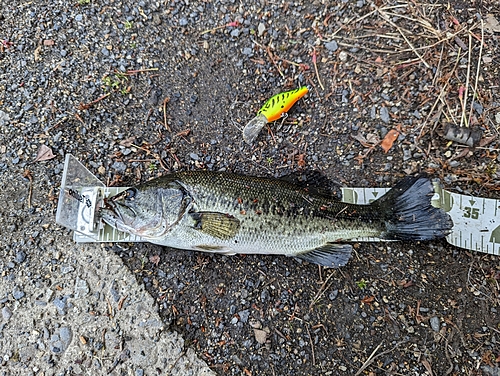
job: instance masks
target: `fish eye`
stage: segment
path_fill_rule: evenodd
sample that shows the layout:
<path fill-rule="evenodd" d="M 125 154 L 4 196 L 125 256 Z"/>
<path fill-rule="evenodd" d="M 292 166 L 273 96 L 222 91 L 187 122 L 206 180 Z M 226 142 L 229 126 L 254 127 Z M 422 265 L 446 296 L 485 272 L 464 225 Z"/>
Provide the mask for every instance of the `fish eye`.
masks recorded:
<path fill-rule="evenodd" d="M 134 200 L 135 197 L 137 193 L 137 189 L 135 188 L 130 188 L 126 190 L 126 194 L 125 198 L 128 200 Z"/>

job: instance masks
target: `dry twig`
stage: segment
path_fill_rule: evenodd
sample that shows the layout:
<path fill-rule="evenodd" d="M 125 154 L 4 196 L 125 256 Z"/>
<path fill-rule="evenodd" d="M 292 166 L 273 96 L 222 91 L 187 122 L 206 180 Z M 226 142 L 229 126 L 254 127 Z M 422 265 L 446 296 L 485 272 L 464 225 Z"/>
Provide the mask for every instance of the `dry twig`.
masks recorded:
<path fill-rule="evenodd" d="M 481 37 L 479 54 L 477 63 L 477 67 L 475 81 L 471 102 L 469 114 L 468 120 L 469 118 L 469 124 L 472 117 L 472 115 L 474 100 L 477 94 L 477 90 L 478 82 L 480 71 L 481 61 L 483 49 L 484 41 L 484 23 L 482 19 L 481 20 Z"/>
<path fill-rule="evenodd" d="M 318 70 L 317 65 L 317 59 L 316 48 L 314 47 L 313 49 L 312 60 L 315 70 L 315 71 L 317 78 L 319 84 L 322 89 L 323 91 L 324 89 L 324 87 L 321 81 Z"/>
<path fill-rule="evenodd" d="M 424 56 L 420 55 L 413 45 L 409 40 L 401 28 L 392 21 L 390 19 L 388 15 L 384 12 L 383 8 L 380 8 L 375 5 L 376 8 L 378 12 L 382 17 L 387 22 L 397 30 L 401 35 L 410 48 L 418 57 L 424 64 L 426 68 L 430 68 L 430 66 L 423 57 Z"/>
<path fill-rule="evenodd" d="M 28 201 L 28 207 L 30 210 L 32 206 L 31 203 L 33 187 L 33 178 L 30 170 L 26 169 L 23 174 L 24 177 L 29 179 L 29 185 L 27 203 Z"/>
<path fill-rule="evenodd" d="M 383 342 L 379 344 L 368 358 L 364 363 L 360 369 L 356 372 L 355 376 L 359 376 L 368 366 L 374 362 L 374 360 L 384 355 L 393 351 L 402 344 L 406 342 L 407 341 L 403 341 L 399 342 L 392 348 L 375 355 L 376 353 L 382 345 Z"/>
<path fill-rule="evenodd" d="M 167 97 L 163 100 L 163 109 L 164 125 L 167 131 L 170 132 L 171 132 L 171 129 L 168 124 L 167 121 L 166 106 L 170 99 L 171 98 Z"/>

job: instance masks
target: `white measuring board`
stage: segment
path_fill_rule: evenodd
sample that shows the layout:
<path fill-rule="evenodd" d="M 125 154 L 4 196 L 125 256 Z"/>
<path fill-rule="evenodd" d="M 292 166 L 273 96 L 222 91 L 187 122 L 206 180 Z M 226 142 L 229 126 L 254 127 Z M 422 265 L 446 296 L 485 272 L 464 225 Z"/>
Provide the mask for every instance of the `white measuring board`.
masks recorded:
<path fill-rule="evenodd" d="M 112 197 L 129 187 L 107 187 L 100 181 L 74 157 L 68 153 L 66 159 L 56 217 L 56 222 L 74 231 L 74 241 L 79 242 L 141 242 L 146 240 L 136 236 L 121 232 L 102 222 L 97 216 L 98 208 L 102 206 L 104 198 Z M 446 238 L 448 243 L 464 249 L 496 255 L 500 255 L 500 200 L 476 197 L 449 192 L 443 189 L 438 183 L 434 183 L 435 194 L 432 200 L 432 205 L 442 209 L 450 215 L 454 224 L 451 232 Z M 391 188 L 342 188 L 343 202 L 358 204 L 368 204 L 385 194 Z M 352 241 L 382 241 L 377 238 L 360 238 Z"/>
<path fill-rule="evenodd" d="M 442 209 L 450 215 L 454 224 L 451 232 L 446 238 L 449 244 L 462 248 L 494 255 L 500 255 L 500 200 L 476 197 L 449 192 L 443 189 L 438 183 L 434 183 L 435 194 L 432 200 L 432 205 Z M 387 192 L 390 188 L 342 188 L 343 201 L 356 204 L 367 204 L 380 197 Z M 371 239 L 360 239 L 359 240 L 368 241 Z"/>

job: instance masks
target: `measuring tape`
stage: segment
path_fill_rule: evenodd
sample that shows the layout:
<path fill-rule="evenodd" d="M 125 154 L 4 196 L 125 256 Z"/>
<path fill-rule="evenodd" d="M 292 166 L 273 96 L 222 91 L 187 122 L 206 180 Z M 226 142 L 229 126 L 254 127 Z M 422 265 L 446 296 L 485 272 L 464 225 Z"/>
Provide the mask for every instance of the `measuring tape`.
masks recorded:
<path fill-rule="evenodd" d="M 451 232 L 446 238 L 447 242 L 458 247 L 474 251 L 482 252 L 494 255 L 500 255 L 500 200 L 476 197 L 449 192 L 443 189 L 436 181 L 434 185 L 435 194 L 432 199 L 432 205 L 442 209 L 450 215 L 454 224 Z M 342 201 L 355 204 L 367 204 L 377 199 L 391 189 L 389 188 L 342 188 Z"/>
<path fill-rule="evenodd" d="M 56 222 L 74 231 L 74 241 L 79 242 L 141 242 L 146 240 L 136 236 L 121 232 L 100 221 L 96 220 L 97 208 L 101 206 L 103 198 L 112 197 L 129 187 L 107 187 L 99 180 L 74 157 L 67 154 L 56 216 Z M 445 190 L 438 183 L 434 183 L 435 194 L 432 199 L 432 205 L 442 209 L 450 215 L 454 224 L 451 232 L 446 238 L 448 243 L 461 248 L 500 256 L 500 200 L 483 198 L 453 193 Z M 391 188 L 342 188 L 342 201 L 359 205 L 368 204 L 385 194 Z M 356 241 L 378 241 L 381 239 L 367 238 L 361 238 Z"/>

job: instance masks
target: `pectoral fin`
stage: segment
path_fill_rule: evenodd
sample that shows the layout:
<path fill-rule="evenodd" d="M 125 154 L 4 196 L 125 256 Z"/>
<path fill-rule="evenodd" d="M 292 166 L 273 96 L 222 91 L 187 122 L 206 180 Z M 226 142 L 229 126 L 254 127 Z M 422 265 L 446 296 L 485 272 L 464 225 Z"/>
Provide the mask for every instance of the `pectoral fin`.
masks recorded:
<path fill-rule="evenodd" d="M 308 262 L 317 264 L 328 267 L 337 268 L 346 265 L 350 258 L 352 250 L 352 246 L 348 244 L 343 244 L 329 243 L 324 246 L 317 248 L 313 250 L 296 256 L 296 257 Z"/>
<path fill-rule="evenodd" d="M 240 221 L 236 218 L 227 214 L 215 212 L 196 212 L 190 214 L 195 221 L 195 227 L 196 229 L 214 237 L 225 240 L 233 237 L 237 234 L 240 227 Z"/>

